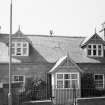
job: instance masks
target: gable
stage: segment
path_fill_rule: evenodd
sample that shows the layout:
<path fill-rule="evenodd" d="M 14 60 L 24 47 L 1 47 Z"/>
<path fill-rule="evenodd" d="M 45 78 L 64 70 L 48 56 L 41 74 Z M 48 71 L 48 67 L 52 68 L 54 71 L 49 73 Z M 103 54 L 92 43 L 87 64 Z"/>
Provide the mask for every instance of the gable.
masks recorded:
<path fill-rule="evenodd" d="M 87 42 L 90 43 L 95 44 L 93 43 L 101 44 L 105 44 L 105 43 L 101 37 L 98 36 L 100 35 L 94 34 L 96 35 L 92 35 L 94 36 Z"/>
<path fill-rule="evenodd" d="M 90 37 L 86 38 L 82 43 L 81 46 L 82 48 L 89 44 L 105 44 L 105 41 L 96 33 Z"/>
<path fill-rule="evenodd" d="M 64 62 L 61 62 L 63 63 L 59 66 L 63 68 L 66 67 L 74 67 L 75 65 L 75 63 L 70 59 L 66 58 Z"/>
<path fill-rule="evenodd" d="M 27 35 L 25 35 L 21 32 L 20 27 L 19 29 L 16 33 L 12 35 L 12 41 L 20 41 L 21 43 L 21 41 L 25 42 L 25 41 L 29 43 L 31 43 L 31 42 L 28 37 L 25 36 Z"/>
<path fill-rule="evenodd" d="M 58 72 L 58 71 L 62 72 L 69 71 L 67 72 L 74 71 L 82 72 L 82 71 L 78 66 L 70 57 L 66 56 L 61 58 L 60 58 L 56 64 L 54 66 L 49 72 L 50 73 Z"/>

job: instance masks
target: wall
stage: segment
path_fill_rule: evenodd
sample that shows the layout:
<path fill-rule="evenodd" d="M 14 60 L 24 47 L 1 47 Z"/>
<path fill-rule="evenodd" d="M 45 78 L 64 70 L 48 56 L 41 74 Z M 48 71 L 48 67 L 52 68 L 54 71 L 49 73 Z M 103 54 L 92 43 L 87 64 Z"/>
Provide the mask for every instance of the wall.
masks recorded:
<path fill-rule="evenodd" d="M 35 80 L 38 79 L 42 79 L 43 81 L 47 81 L 47 74 L 50 69 L 51 69 L 52 65 L 48 64 L 41 63 L 37 64 L 33 63 L 35 64 L 12 64 L 11 75 L 25 75 L 25 82 L 26 84 L 29 78 L 30 80 L 30 78 Z M 8 101 L 8 70 L 9 72 L 8 68 L 8 64 L 0 64 L 0 82 L 7 85 L 3 86 L 3 96 L 0 92 L 0 105 L 1 105 L 2 101 L 3 101 L 3 104 L 2 105 L 5 104 L 3 105 L 7 105 Z M 15 92 L 19 90 L 17 87 L 17 86 L 12 89 L 12 90 L 16 89 Z M 15 97 L 16 99 L 15 103 L 17 101 L 18 103 L 17 98 L 19 97 Z M 22 90 L 22 87 L 21 88 Z M 2 99 L 3 97 L 3 100 Z"/>
<path fill-rule="evenodd" d="M 79 64 L 79 66 L 82 70 L 83 69 L 84 72 L 81 77 L 82 77 L 81 82 L 81 90 L 82 88 L 81 92 L 81 96 L 84 97 L 94 97 L 101 96 L 105 96 L 105 80 L 104 83 L 104 88 L 102 89 L 96 89 L 95 86 L 94 78 L 94 74 L 104 74 L 104 81 L 105 79 L 105 64 L 98 64 L 100 63 L 96 64 L 91 64 L 87 63 L 89 64 Z"/>
<path fill-rule="evenodd" d="M 11 75 L 25 75 L 26 78 L 31 78 L 29 77 L 37 78 L 41 78 L 45 80 L 47 78 L 45 76 L 50 69 L 51 69 L 52 65 L 53 64 L 43 64 L 39 63 L 41 64 L 13 64 L 12 66 Z M 9 72 L 8 68 L 8 64 L 0 64 L 0 82 L 6 83 L 7 81 L 8 83 L 8 70 Z"/>

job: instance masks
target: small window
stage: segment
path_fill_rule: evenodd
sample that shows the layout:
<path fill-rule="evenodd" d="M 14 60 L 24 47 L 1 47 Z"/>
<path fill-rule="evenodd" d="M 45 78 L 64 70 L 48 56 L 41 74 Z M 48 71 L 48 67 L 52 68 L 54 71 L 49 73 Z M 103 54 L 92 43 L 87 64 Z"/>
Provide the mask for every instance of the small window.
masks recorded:
<path fill-rule="evenodd" d="M 16 83 L 17 82 L 25 82 L 25 76 L 21 75 L 13 75 L 12 81 Z"/>
<path fill-rule="evenodd" d="M 102 74 L 95 74 L 94 76 L 94 80 L 96 89 L 103 89 L 104 87 L 104 75 Z"/>

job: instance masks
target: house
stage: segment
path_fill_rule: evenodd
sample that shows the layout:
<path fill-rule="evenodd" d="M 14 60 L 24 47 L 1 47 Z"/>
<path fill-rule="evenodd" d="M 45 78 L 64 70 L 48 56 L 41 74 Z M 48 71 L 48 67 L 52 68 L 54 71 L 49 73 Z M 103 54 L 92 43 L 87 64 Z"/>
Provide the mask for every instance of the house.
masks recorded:
<path fill-rule="evenodd" d="M 17 32 L 12 35 L 12 61 L 11 76 L 12 84 L 16 84 L 12 86 L 15 87 L 17 92 L 22 92 L 26 91 L 25 86 L 30 83 L 29 80 L 42 80 L 46 82 L 47 82 L 47 87 L 48 91 L 44 92 L 50 93 L 50 97 L 54 97 L 54 103 L 57 104 L 66 104 L 73 103 L 75 98 L 89 97 L 104 96 L 105 94 L 105 41 L 100 35 L 104 30 L 99 34 L 95 33 L 88 38 L 82 37 L 57 36 L 39 35 L 24 35 L 20 29 Z M 8 34 L 0 33 L 0 85 L 1 89 L 5 89 L 6 87 L 8 90 L 8 68 L 9 58 L 8 54 L 9 44 L 9 39 Z M 16 82 L 21 84 L 21 89 L 17 88 Z M 1 93 L 6 95 L 7 96 L 8 91 Z M 39 97 L 43 97 L 42 93 L 38 94 Z"/>

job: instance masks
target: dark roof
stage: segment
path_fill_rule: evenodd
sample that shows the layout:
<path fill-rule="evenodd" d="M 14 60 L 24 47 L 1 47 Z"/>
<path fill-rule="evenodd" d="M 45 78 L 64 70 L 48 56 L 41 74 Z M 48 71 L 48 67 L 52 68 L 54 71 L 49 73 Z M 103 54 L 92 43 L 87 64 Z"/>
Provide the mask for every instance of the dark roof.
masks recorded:
<path fill-rule="evenodd" d="M 58 59 L 67 55 L 68 52 L 69 54 L 70 57 L 72 57 L 70 58 L 74 60 L 74 62 L 79 63 L 105 63 L 105 58 L 98 58 L 100 59 L 90 58 L 88 57 L 83 54 L 83 50 L 80 46 L 83 41 L 86 38 L 84 37 L 78 37 L 62 36 L 57 36 L 41 35 L 25 35 L 25 37 L 29 38 L 29 39 L 32 43 L 32 45 L 39 54 L 47 61 L 51 63 L 53 63 L 57 61 Z M 9 38 L 5 36 L 7 36 L 9 35 L 5 34 L 7 35 L 0 34 L 0 38 L 0 42 L 1 41 L 3 40 L 1 38 L 3 38 L 5 39 L 2 41 L 6 42 L 8 39 Z M 4 36 L 4 37 L 1 37 L 2 36 Z"/>
<path fill-rule="evenodd" d="M 84 37 L 73 37 L 57 36 L 51 36 L 53 37 L 47 36 L 42 36 L 44 35 L 40 36 L 36 35 L 31 36 L 33 35 L 28 35 L 28 37 L 32 42 L 32 44 L 37 51 L 48 61 L 50 62 L 54 62 L 58 60 L 60 58 L 67 55 L 68 52 L 69 54 L 69 56 L 77 63 L 96 63 L 105 62 L 105 59 L 101 58 L 97 59 L 93 58 L 90 58 L 86 56 L 83 54 L 83 50 L 80 46 L 81 42 L 86 38 Z"/>

